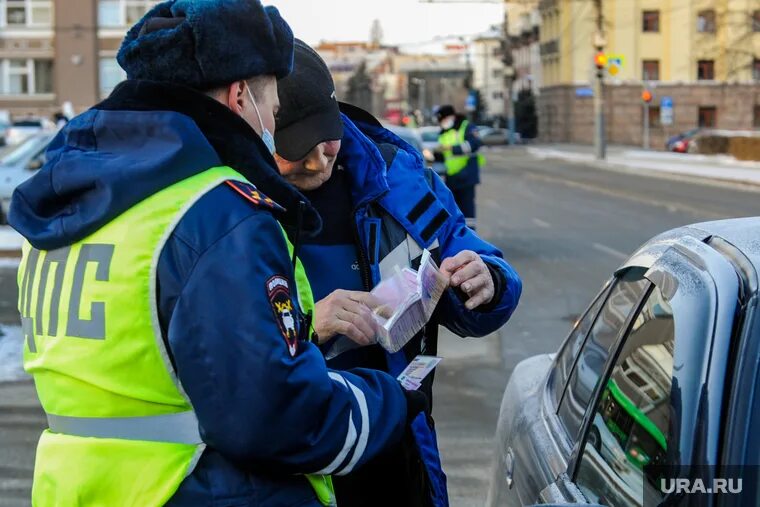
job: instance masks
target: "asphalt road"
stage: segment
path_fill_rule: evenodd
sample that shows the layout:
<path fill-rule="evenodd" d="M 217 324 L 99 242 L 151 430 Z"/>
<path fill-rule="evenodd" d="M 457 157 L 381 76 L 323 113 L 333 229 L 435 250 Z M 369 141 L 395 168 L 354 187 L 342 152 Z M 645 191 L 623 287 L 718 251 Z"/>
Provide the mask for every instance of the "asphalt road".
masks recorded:
<path fill-rule="evenodd" d="M 484 339 L 461 339 L 448 334 L 442 335 L 440 352 L 445 358 L 436 376 L 435 414 L 452 507 L 482 507 L 485 498 L 491 458 L 496 450 L 491 446 L 502 392 L 514 364 L 532 355 L 556 350 L 577 317 L 611 273 L 635 248 L 659 232 L 686 224 L 729 217 L 760 215 L 760 193 L 625 173 L 607 171 L 556 161 L 536 161 L 519 149 L 502 149 L 488 152 L 489 163 L 478 191 L 479 233 L 499 246 L 524 279 L 523 301 L 510 322 L 496 334 Z M 35 440 L 44 421 L 36 407 L 34 391 L 29 383 L 0 384 L 0 507 L 27 506 Z M 0 323 L 16 324 L 14 272 L 0 268 Z"/>

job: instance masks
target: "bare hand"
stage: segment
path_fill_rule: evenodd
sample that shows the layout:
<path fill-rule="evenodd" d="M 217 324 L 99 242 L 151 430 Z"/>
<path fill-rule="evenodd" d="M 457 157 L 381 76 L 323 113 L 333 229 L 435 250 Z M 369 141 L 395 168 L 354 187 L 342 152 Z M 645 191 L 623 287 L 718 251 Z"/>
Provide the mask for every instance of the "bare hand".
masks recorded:
<path fill-rule="evenodd" d="M 339 334 L 344 335 L 356 343 L 363 346 L 372 344 L 376 342 L 377 324 L 373 317 L 373 310 L 381 306 L 374 296 L 367 292 L 353 291 L 337 289 L 325 298 L 315 304 L 313 325 L 320 344 Z"/>
<path fill-rule="evenodd" d="M 463 250 L 453 257 L 445 258 L 440 267 L 440 271 L 445 275 L 450 277 L 450 283 L 452 287 L 459 287 L 469 298 L 464 305 L 471 310 L 481 305 L 490 303 L 495 293 L 494 283 L 490 271 L 480 256 L 475 252 L 468 250 Z"/>

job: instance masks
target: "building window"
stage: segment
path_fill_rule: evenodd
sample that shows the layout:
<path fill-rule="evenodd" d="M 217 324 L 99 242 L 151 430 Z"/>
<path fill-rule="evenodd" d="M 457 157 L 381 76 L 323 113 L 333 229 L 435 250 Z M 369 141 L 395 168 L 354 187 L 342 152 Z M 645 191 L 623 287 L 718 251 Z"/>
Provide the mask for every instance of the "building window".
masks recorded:
<path fill-rule="evenodd" d="M 660 77 L 659 72 L 659 60 L 644 60 L 642 63 L 642 76 L 644 81 L 659 81 Z"/>
<path fill-rule="evenodd" d="M 756 10 L 753 12 L 752 19 L 752 28 L 753 32 L 760 32 L 760 10 Z"/>
<path fill-rule="evenodd" d="M 119 27 L 132 26 L 140 20 L 148 10 L 158 3 L 156 0 L 99 0 L 98 5 L 98 22 L 100 27 Z"/>
<path fill-rule="evenodd" d="M 710 9 L 711 10 L 703 10 L 698 13 L 697 22 L 697 32 L 702 33 L 716 33 L 716 14 L 714 10 Z"/>
<path fill-rule="evenodd" d="M 698 63 L 698 73 L 697 80 L 715 80 L 714 65 L 714 60 L 699 60 Z"/>
<path fill-rule="evenodd" d="M 16 95 L 29 94 L 30 90 L 29 81 L 29 69 L 27 64 L 27 60 L 12 59 L 7 61 L 8 80 L 7 78 L 8 88 L 6 93 Z"/>
<path fill-rule="evenodd" d="M 756 81 L 760 81 L 760 58 L 754 58 L 753 63 L 753 79 Z"/>
<path fill-rule="evenodd" d="M 498 100 L 503 99 L 503 92 L 499 91 L 497 91 L 492 93 L 492 97 L 494 100 Z"/>
<path fill-rule="evenodd" d="M 698 126 L 702 128 L 713 128 L 717 126 L 717 110 L 715 106 L 701 106 L 698 110 Z"/>
<path fill-rule="evenodd" d="M 655 32 L 655 33 L 660 31 L 659 25 L 660 17 L 660 13 L 657 9 L 652 11 L 643 11 L 642 18 L 643 24 L 642 28 L 643 32 Z"/>
<path fill-rule="evenodd" d="M 501 78 L 502 76 L 502 69 L 497 69 L 499 68 L 492 70 L 492 76 L 495 78 Z"/>
<path fill-rule="evenodd" d="M 122 81 L 126 79 L 126 73 L 119 65 L 116 58 L 101 58 L 99 62 L 99 78 L 100 94 L 102 98 L 107 97 L 116 86 Z"/>
<path fill-rule="evenodd" d="M 9 59 L 0 61 L 0 93 L 10 95 L 33 95 L 53 93 L 53 61 L 48 59 Z"/>
<path fill-rule="evenodd" d="M 0 0 L 0 26 L 5 26 L 10 28 L 29 27 L 51 27 L 53 19 L 53 0 Z"/>
<path fill-rule="evenodd" d="M 53 93 L 53 60 L 43 60 L 33 60 L 34 72 L 34 80 L 35 84 L 34 89 L 36 94 L 49 94 Z"/>
<path fill-rule="evenodd" d="M 753 125 L 755 128 L 760 129 L 760 105 L 756 105 L 754 106 L 753 117 Z"/>

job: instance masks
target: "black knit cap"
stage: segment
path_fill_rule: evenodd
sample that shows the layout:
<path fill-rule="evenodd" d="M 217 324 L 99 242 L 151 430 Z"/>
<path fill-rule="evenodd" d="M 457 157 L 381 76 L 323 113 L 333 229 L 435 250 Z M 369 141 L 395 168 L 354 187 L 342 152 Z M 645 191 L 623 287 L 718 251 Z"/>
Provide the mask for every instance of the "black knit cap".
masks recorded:
<path fill-rule="evenodd" d="M 273 75 L 279 79 L 291 73 L 293 58 L 293 33 L 275 7 L 263 7 L 259 0 L 170 0 L 156 5 L 127 33 L 117 56 L 118 62 L 127 73 L 128 79 L 141 79 L 179 84 L 200 90 L 207 90 L 257 76 Z"/>
<path fill-rule="evenodd" d="M 439 107 L 436 113 L 436 117 L 439 122 L 445 118 L 456 114 L 455 108 L 451 105 L 444 105 Z"/>
<path fill-rule="evenodd" d="M 301 160 L 317 145 L 322 142 L 341 139 L 343 135 L 343 125 L 332 76 L 327 66 L 318 53 L 302 41 L 296 39 L 295 44 L 293 73 L 278 82 L 278 93 L 280 101 L 280 109 L 278 114 L 275 135 L 277 154 L 286 160 L 295 161 Z"/>

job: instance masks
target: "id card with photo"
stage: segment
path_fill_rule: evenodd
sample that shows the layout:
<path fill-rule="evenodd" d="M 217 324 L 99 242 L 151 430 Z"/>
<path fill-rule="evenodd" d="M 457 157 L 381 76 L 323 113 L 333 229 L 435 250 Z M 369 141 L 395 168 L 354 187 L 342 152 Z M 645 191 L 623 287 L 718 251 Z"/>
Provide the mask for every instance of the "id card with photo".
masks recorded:
<path fill-rule="evenodd" d="M 412 361 L 397 378 L 403 387 L 408 390 L 418 390 L 422 382 L 443 359 L 436 356 L 429 356 L 417 355 Z"/>

